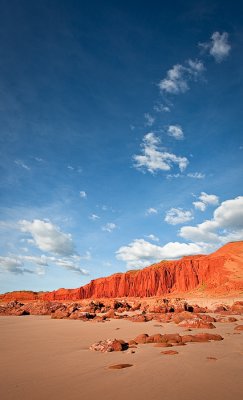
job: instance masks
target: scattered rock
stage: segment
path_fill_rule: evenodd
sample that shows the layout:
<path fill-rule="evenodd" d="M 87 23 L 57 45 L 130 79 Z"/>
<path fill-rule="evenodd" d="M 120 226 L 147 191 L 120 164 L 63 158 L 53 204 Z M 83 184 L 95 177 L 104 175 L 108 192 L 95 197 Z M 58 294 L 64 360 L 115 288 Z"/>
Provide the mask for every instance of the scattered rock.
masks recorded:
<path fill-rule="evenodd" d="M 196 329 L 211 329 L 216 328 L 215 325 L 214 326 L 212 322 L 203 321 L 201 318 L 195 318 L 191 319 L 185 320 L 178 324 L 180 327 Z"/>
<path fill-rule="evenodd" d="M 162 351 L 161 354 L 168 355 L 174 355 L 179 354 L 177 351 L 173 350 L 169 350 L 165 351 Z"/>
<path fill-rule="evenodd" d="M 145 344 L 147 339 L 149 335 L 147 334 L 140 334 L 142 335 L 138 335 L 134 340 L 135 343 L 138 344 Z"/>
<path fill-rule="evenodd" d="M 123 340 L 111 339 L 105 339 L 107 340 L 100 341 L 96 343 L 95 343 L 88 348 L 91 350 L 103 352 L 107 352 L 118 351 L 126 350 L 128 347 L 127 342 L 126 344 Z"/>
<path fill-rule="evenodd" d="M 243 325 L 237 325 L 234 329 L 234 330 L 239 331 L 243 331 Z"/>
<path fill-rule="evenodd" d="M 121 369 L 131 367 L 134 365 L 132 364 L 115 364 L 108 367 L 110 369 Z"/>
<path fill-rule="evenodd" d="M 182 341 L 183 343 L 196 342 L 207 342 L 211 340 L 218 341 L 224 340 L 223 339 L 223 337 L 217 334 L 203 333 L 199 333 L 201 334 L 190 335 L 186 335 L 182 336 Z"/>

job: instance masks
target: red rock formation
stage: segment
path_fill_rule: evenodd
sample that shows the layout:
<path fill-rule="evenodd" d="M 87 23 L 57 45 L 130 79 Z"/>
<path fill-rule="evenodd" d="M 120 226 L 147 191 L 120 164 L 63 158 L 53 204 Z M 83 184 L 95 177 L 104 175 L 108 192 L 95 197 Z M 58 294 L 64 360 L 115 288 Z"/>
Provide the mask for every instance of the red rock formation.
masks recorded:
<path fill-rule="evenodd" d="M 243 290 L 243 241 L 229 243 L 210 255 L 186 256 L 179 260 L 171 261 L 162 261 L 141 270 L 130 271 L 125 273 L 118 273 L 108 277 L 93 280 L 88 284 L 82 287 L 75 289 L 61 289 L 51 292 L 42 293 L 28 292 L 15 292 L 0 296 L 0 300 L 34 300 L 38 299 L 51 301 L 56 300 L 74 300 L 92 298 L 139 297 L 162 296 L 169 294 L 175 295 L 193 291 L 197 291 L 197 294 L 208 293 L 214 293 L 220 295 Z"/>

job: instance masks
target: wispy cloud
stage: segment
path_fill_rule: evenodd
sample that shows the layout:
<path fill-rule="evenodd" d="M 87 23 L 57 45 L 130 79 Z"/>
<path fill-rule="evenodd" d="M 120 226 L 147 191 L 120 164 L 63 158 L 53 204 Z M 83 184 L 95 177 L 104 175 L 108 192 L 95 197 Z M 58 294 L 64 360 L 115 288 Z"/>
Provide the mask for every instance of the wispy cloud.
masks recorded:
<path fill-rule="evenodd" d="M 75 167 L 71 165 L 68 165 L 67 168 L 70 172 L 71 171 L 78 173 L 82 173 L 83 171 L 81 167 Z"/>
<path fill-rule="evenodd" d="M 189 80 L 197 80 L 202 74 L 205 68 L 201 60 L 193 60 L 189 59 L 184 65 L 178 64 L 175 65 L 169 70 L 167 72 L 166 78 L 162 79 L 159 84 L 159 87 L 162 92 L 173 94 L 177 94 L 186 92 L 189 88 Z"/>
<path fill-rule="evenodd" d="M 15 160 L 15 164 L 20 167 L 26 170 L 31 170 L 31 168 L 25 163 L 21 160 Z"/>
<path fill-rule="evenodd" d="M 8 273 L 21 275 L 25 273 L 29 273 L 41 276 L 45 274 L 46 271 L 45 268 L 46 267 L 53 264 L 61 267 L 67 270 L 73 271 L 82 275 L 87 275 L 89 274 L 87 270 L 80 267 L 79 265 L 80 261 L 84 257 L 74 255 L 69 257 L 59 257 L 40 255 L 42 256 L 32 256 L 13 255 L 9 256 L 4 256 L 0 257 L 0 272 L 4 273 Z"/>
<path fill-rule="evenodd" d="M 155 119 L 151 114 L 147 113 L 144 114 L 145 120 L 145 126 L 149 126 L 150 127 L 154 124 L 155 120 Z"/>
<path fill-rule="evenodd" d="M 146 215 L 157 214 L 158 214 L 158 210 L 155 208 L 151 207 L 146 210 Z"/>
<path fill-rule="evenodd" d="M 6 272 L 11 273 L 17 275 L 21 275 L 25 273 L 33 273 L 33 271 L 24 267 L 22 261 L 15 257 L 10 257 L 6 256 L 6 257 L 1 256 L 0 259 L 0 272 Z"/>
<path fill-rule="evenodd" d="M 205 174 L 204 174 L 200 172 L 195 172 L 191 173 L 189 173 L 186 175 L 190 178 L 197 179 L 203 179 L 205 178 Z"/>
<path fill-rule="evenodd" d="M 154 110 L 155 111 L 159 113 L 164 112 L 169 112 L 171 111 L 169 106 L 165 105 L 161 103 L 156 103 L 158 104 L 155 104 L 153 108 Z"/>
<path fill-rule="evenodd" d="M 110 233 L 114 231 L 115 228 L 116 230 L 117 226 L 115 223 L 108 223 L 101 228 L 103 229 L 101 230 L 106 231 Z"/>
<path fill-rule="evenodd" d="M 133 158 L 135 162 L 134 166 L 138 169 L 145 170 L 151 173 L 154 173 L 158 171 L 166 171 L 171 170 L 173 164 L 177 164 L 181 171 L 185 170 L 189 162 L 186 157 L 181 157 L 163 150 L 159 147 L 160 143 L 160 139 L 153 133 L 149 133 L 144 136 L 142 146 L 141 144 L 142 150 L 142 155 L 134 155 Z"/>
<path fill-rule="evenodd" d="M 153 234 L 149 234 L 151 235 L 144 236 L 151 240 L 155 242 L 159 242 L 159 238 Z"/>
<path fill-rule="evenodd" d="M 89 219 L 93 220 L 91 221 L 96 221 L 100 219 L 100 217 L 99 216 L 95 214 L 91 214 L 89 217 Z"/>
<path fill-rule="evenodd" d="M 166 215 L 164 220 L 169 224 L 173 225 L 182 224 L 193 219 L 194 218 L 192 212 L 188 210 L 184 210 L 180 208 L 172 208 L 166 212 Z"/>
<path fill-rule="evenodd" d="M 181 126 L 179 125 L 169 125 L 167 129 L 167 134 L 178 140 L 180 140 L 184 139 L 184 134 Z"/>
<path fill-rule="evenodd" d="M 87 199 L 87 193 L 84 191 L 80 191 L 80 193 L 79 193 L 81 198 L 85 199 L 86 197 Z"/>
<path fill-rule="evenodd" d="M 199 46 L 206 51 L 208 51 L 210 55 L 214 57 L 215 61 L 219 63 L 223 61 L 224 59 L 228 57 L 229 53 L 230 53 L 231 47 L 228 41 L 229 36 L 227 32 L 223 32 L 221 35 L 219 32 L 214 32 L 211 37 L 211 41 L 204 43 L 199 43 Z"/>

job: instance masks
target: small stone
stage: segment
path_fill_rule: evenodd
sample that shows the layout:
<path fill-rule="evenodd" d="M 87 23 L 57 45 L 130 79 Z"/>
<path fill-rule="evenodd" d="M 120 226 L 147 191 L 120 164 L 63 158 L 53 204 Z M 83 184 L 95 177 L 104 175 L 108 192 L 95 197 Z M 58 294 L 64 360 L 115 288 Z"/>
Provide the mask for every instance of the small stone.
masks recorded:
<path fill-rule="evenodd" d="M 173 355 L 180 354 L 176 351 L 172 350 L 168 350 L 166 351 L 162 351 L 161 354 L 168 355 Z"/>
<path fill-rule="evenodd" d="M 121 369 L 130 367 L 134 366 L 131 364 L 114 364 L 116 365 L 112 365 L 107 368 L 111 369 Z"/>
<path fill-rule="evenodd" d="M 239 331 L 243 331 L 243 325 L 238 325 L 233 329 Z"/>

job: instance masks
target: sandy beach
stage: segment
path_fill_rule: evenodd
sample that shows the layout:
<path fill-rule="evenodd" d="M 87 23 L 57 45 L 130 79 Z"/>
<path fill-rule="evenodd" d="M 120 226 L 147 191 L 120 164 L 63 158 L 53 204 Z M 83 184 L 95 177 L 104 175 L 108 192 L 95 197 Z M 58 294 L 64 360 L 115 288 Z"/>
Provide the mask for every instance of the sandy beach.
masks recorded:
<path fill-rule="evenodd" d="M 89 350 L 90 345 L 102 339 L 113 338 L 129 340 L 142 333 L 176 333 L 185 334 L 184 329 L 172 323 L 156 324 L 155 320 L 145 323 L 135 323 L 125 320 L 111 320 L 104 323 L 84 322 L 76 320 L 54 320 L 47 316 L 33 316 L 15 317 L 0 317 L 0 371 L 1 375 L 0 396 L 2 400 L 32 399 L 37 400 L 48 398 L 53 400 L 70 399 L 109 400 L 113 399 L 156 400 L 162 399 L 169 400 L 202 400 L 206 399 L 229 400 L 241 398 L 243 390 L 243 333 L 234 331 L 236 324 L 242 324 L 242 316 L 237 316 L 238 321 L 234 323 L 215 323 L 216 327 L 212 332 L 224 336 L 224 341 L 204 343 L 188 343 L 187 345 L 174 347 L 178 354 L 174 355 L 161 355 L 162 349 L 150 344 L 140 345 L 136 348 L 122 352 L 102 353 Z M 108 366 L 119 363 L 132 363 L 132 367 L 120 370 L 110 370 Z M 197 329 L 189 333 L 210 332 L 204 329 Z"/>

